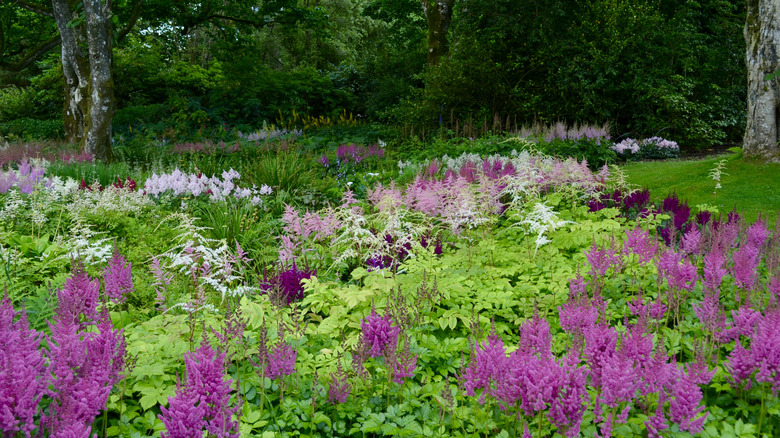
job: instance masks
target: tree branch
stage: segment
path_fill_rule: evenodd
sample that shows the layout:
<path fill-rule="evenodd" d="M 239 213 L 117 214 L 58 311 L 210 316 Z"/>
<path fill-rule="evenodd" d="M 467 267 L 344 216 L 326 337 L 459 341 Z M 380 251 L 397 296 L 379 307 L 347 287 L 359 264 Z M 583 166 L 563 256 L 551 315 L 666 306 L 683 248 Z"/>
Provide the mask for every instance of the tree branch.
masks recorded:
<path fill-rule="evenodd" d="M 34 4 L 29 3 L 23 0 L 10 0 L 9 3 L 13 3 L 24 9 L 37 14 L 47 16 L 53 18 L 53 12 L 50 10 Z"/>
<path fill-rule="evenodd" d="M 43 43 L 28 53 L 17 63 L 8 65 L 5 68 L 11 71 L 20 71 L 26 68 L 40 57 L 61 43 L 61 39 L 59 35 L 56 35 L 49 40 Z"/>
<path fill-rule="evenodd" d="M 117 40 L 122 41 L 128 34 L 136 24 L 141 14 L 143 0 L 137 0 L 132 10 L 131 15 L 123 29 L 119 31 Z"/>

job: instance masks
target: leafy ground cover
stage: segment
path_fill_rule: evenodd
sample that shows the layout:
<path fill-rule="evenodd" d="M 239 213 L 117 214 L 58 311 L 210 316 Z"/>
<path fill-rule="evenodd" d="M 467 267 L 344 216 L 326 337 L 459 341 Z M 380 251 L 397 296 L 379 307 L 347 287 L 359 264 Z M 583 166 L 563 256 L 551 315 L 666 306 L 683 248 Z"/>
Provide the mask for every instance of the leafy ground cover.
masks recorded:
<path fill-rule="evenodd" d="M 776 189 L 780 183 L 780 165 L 771 163 L 764 164 L 743 160 L 737 153 L 691 160 L 683 159 L 677 160 L 634 162 L 626 164 L 624 168 L 630 182 L 641 187 L 649 187 L 655 200 L 659 200 L 671 193 L 677 193 L 680 197 L 716 206 L 721 210 L 729 211 L 735 207 L 744 214 L 746 219 L 754 220 L 761 214 L 774 217 L 780 209 L 780 195 Z M 721 183 L 722 189 L 715 189 L 716 182 L 710 177 L 711 172 L 722 159 L 726 163 Z"/>
<path fill-rule="evenodd" d="M 780 384 L 780 226 L 700 204 L 709 202 L 633 188 L 619 166 L 591 169 L 586 161 L 545 155 L 533 146 L 497 155 L 461 154 L 400 162 L 391 145 L 344 143 L 328 149 L 309 148 L 291 132 L 272 138 L 171 146 L 163 151 L 129 149 L 127 166 L 22 160 L 0 171 L 0 248 L 7 297 L 0 306 L 0 431 L 9 436 L 248 436 L 700 436 L 768 437 L 778 435 L 780 412 L 776 394 Z"/>

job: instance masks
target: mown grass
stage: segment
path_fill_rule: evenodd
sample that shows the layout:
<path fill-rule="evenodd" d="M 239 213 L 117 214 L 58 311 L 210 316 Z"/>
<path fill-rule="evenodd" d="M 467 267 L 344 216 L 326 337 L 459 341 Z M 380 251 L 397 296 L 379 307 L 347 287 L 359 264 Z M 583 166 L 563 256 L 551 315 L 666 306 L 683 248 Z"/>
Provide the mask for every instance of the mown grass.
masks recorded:
<path fill-rule="evenodd" d="M 630 183 L 651 189 L 652 200 L 661 200 L 671 193 L 676 192 L 680 199 L 687 199 L 690 205 L 707 204 L 717 206 L 721 212 L 731 211 L 735 206 L 749 222 L 755 220 L 759 214 L 768 215 L 772 225 L 780 210 L 780 164 L 767 164 L 742 158 L 731 153 L 702 159 L 688 159 L 640 162 L 629 163 L 623 166 Z M 728 160 L 721 181 L 722 188 L 715 191 L 715 181 L 708 175 L 718 162 L 724 159 Z"/>

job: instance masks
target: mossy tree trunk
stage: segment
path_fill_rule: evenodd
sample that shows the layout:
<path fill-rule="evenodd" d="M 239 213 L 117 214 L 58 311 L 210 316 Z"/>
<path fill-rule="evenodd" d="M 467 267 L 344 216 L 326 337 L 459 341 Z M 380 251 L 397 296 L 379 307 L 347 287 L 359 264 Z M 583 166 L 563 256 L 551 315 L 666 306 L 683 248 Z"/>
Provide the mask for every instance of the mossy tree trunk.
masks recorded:
<path fill-rule="evenodd" d="M 441 57 L 447 54 L 449 46 L 448 47 L 447 32 L 452 20 L 452 9 L 456 0 L 421 0 L 424 13 L 427 22 L 428 32 L 427 36 L 428 46 L 428 50 L 427 59 L 428 65 L 436 65 Z"/>
<path fill-rule="evenodd" d="M 746 62 L 748 74 L 748 88 L 747 99 L 748 103 L 747 124 L 743 147 L 745 155 L 764 158 L 776 161 L 780 160 L 780 151 L 778 147 L 778 134 L 780 130 L 780 80 L 777 73 L 780 67 L 780 0 L 747 0 L 747 16 L 744 34 L 746 45 Z"/>
<path fill-rule="evenodd" d="M 111 0 L 83 0 L 83 9 L 78 7 L 79 0 L 52 0 L 52 10 L 62 41 L 61 57 L 65 84 L 65 102 L 63 116 L 67 141 L 81 143 L 86 151 L 99 159 L 108 160 L 112 159 L 111 137 L 112 131 L 111 124 L 115 109 L 112 73 L 112 53 Z"/>

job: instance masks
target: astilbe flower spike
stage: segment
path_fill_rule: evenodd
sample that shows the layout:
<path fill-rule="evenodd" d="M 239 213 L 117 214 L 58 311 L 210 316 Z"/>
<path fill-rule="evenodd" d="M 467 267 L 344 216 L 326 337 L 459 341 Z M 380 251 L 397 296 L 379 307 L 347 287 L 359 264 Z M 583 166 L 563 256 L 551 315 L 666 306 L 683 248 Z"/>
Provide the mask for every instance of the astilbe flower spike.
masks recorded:
<path fill-rule="evenodd" d="M 267 356 L 267 361 L 266 376 L 273 380 L 290 375 L 295 372 L 295 364 L 297 356 L 297 351 L 290 345 L 283 341 L 280 341 L 275 347 L 270 350 Z"/>
<path fill-rule="evenodd" d="M 125 343 L 122 330 L 114 330 L 106 309 L 98 315 L 96 308 L 99 281 L 91 281 L 88 275 L 78 268 L 58 293 L 58 309 L 48 340 L 49 372 L 51 376 L 52 398 L 48 411 L 41 420 L 42 428 L 54 432 L 52 436 L 74 436 L 67 431 L 79 430 L 80 425 L 90 425 L 105 406 L 111 389 L 118 380 L 124 365 Z M 94 324 L 98 331 L 85 331 Z"/>
<path fill-rule="evenodd" d="M 209 436 L 239 438 L 238 421 L 231 419 L 237 413 L 241 406 L 229 407 L 231 379 L 225 380 L 223 376 L 225 353 L 217 353 L 204 341 L 198 351 L 185 354 L 185 364 L 187 375 L 185 386 L 179 381 L 176 394 L 169 398 L 169 407 L 161 407 L 160 418 L 168 431 L 161 434 L 161 438 L 179 438 L 202 437 L 204 432 L 208 432 Z"/>
<path fill-rule="evenodd" d="M 351 392 L 351 385 L 349 384 L 347 374 L 343 371 L 340 361 L 337 365 L 337 370 L 335 373 L 331 373 L 331 383 L 328 390 L 328 402 L 333 404 L 340 403 L 345 403 Z"/>
<path fill-rule="evenodd" d="M 371 314 L 361 321 L 361 330 L 362 328 L 361 338 L 367 349 L 369 357 L 375 357 L 382 356 L 387 351 L 393 351 L 396 349 L 400 327 L 392 325 L 392 321 L 389 314 L 380 317 L 376 312 L 375 308 L 372 307 Z"/>
<path fill-rule="evenodd" d="M 126 299 L 126 294 L 134 292 L 134 287 L 132 277 L 132 263 L 126 261 L 125 257 L 115 247 L 112 257 L 103 272 L 104 284 L 105 292 L 112 301 L 116 303 L 124 303 Z"/>
<path fill-rule="evenodd" d="M 46 389 L 47 383 L 44 375 L 46 368 L 44 359 L 38 348 L 43 335 L 29 328 L 25 310 L 16 313 L 7 294 L 0 304 L 0 430 L 7 436 L 13 436 L 13 432 L 20 432 L 29 438 L 35 428 L 34 419 L 38 405 Z M 18 313 L 19 319 L 14 321 Z"/>

